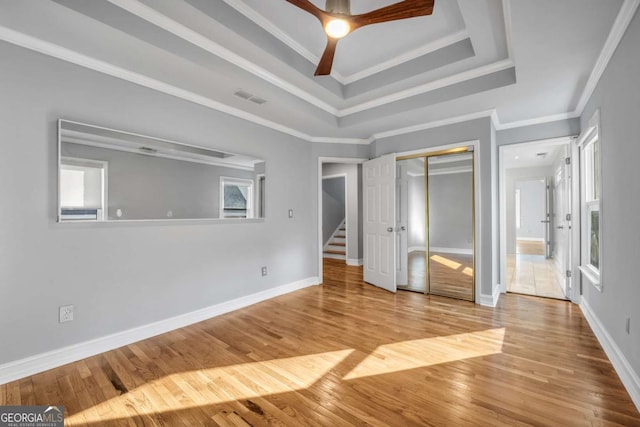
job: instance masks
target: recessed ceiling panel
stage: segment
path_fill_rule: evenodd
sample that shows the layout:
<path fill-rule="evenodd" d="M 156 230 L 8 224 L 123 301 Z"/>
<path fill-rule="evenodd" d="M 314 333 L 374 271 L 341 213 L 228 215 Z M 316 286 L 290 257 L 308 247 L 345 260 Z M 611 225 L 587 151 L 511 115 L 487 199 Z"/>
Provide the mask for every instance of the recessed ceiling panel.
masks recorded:
<path fill-rule="evenodd" d="M 466 29 L 457 1 L 453 0 L 436 1 L 433 15 L 408 19 L 363 27 L 339 41 L 334 62 L 334 69 L 341 76 L 345 78 L 386 61 L 391 60 L 408 51 L 419 50 L 445 37 Z M 240 0 L 254 10 L 314 56 L 320 58 L 326 46 L 326 36 L 319 22 L 315 17 L 284 1 Z M 351 0 L 351 13 L 358 14 L 377 9 L 397 2 L 397 0 Z M 321 9 L 325 9 L 325 2 L 321 0 L 311 1 Z"/>

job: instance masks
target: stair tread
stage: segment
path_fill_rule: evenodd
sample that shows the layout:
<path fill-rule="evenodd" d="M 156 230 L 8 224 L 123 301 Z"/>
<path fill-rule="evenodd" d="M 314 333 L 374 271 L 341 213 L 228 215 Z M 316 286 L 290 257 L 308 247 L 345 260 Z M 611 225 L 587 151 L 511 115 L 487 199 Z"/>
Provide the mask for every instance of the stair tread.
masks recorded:
<path fill-rule="evenodd" d="M 346 246 L 346 243 L 345 242 L 333 242 L 329 243 L 329 246 L 344 246 L 342 247 Z"/>
<path fill-rule="evenodd" d="M 324 249 L 324 253 L 340 255 L 346 255 L 346 252 L 344 251 L 329 249 L 325 250 Z"/>

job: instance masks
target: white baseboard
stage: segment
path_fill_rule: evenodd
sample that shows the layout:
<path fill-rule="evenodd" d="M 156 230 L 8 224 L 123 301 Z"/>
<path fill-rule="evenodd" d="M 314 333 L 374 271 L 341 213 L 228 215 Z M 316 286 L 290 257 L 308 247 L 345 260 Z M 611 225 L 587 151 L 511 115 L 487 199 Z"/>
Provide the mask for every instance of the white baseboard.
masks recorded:
<path fill-rule="evenodd" d="M 333 254 L 328 253 L 324 253 L 323 256 L 323 258 L 335 259 L 340 260 L 345 260 L 346 262 L 346 257 L 345 255 Z"/>
<path fill-rule="evenodd" d="M 582 298 L 579 305 L 587 321 L 604 350 L 638 410 L 640 411 L 640 378 L 613 339 L 609 334 L 591 308 L 585 298 Z"/>
<path fill-rule="evenodd" d="M 436 247 L 431 247 L 430 250 L 432 252 L 448 253 L 453 254 L 457 254 L 472 255 L 472 249 L 458 248 Z"/>
<path fill-rule="evenodd" d="M 363 259 L 347 259 L 346 262 L 347 265 L 352 266 L 359 266 L 363 265 Z"/>
<path fill-rule="evenodd" d="M 521 237 L 523 238 L 518 238 L 515 240 L 520 241 L 528 241 L 541 242 L 545 242 L 545 239 L 543 238 L 539 238 L 531 237 L 533 238 L 525 237 Z"/>
<path fill-rule="evenodd" d="M 495 307 L 499 300 L 501 293 L 501 287 L 497 284 L 493 289 L 493 295 L 480 294 L 479 301 L 476 301 L 481 305 L 491 307 Z"/>
<path fill-rule="evenodd" d="M 13 381 L 70 363 L 161 334 L 264 301 L 278 296 L 321 283 L 320 277 L 310 277 L 302 280 L 287 284 L 187 313 L 95 339 L 76 344 L 0 365 L 0 385 Z"/>
<path fill-rule="evenodd" d="M 426 247 L 424 246 L 412 246 L 408 248 L 408 251 L 409 253 L 419 251 L 425 252 L 426 251 Z"/>

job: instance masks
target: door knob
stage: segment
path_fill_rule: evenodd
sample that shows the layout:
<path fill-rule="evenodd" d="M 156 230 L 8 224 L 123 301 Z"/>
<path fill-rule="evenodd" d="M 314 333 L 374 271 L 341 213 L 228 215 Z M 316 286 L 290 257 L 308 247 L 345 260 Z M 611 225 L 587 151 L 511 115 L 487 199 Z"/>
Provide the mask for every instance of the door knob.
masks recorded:
<path fill-rule="evenodd" d="M 405 226 L 401 226 L 400 228 L 403 232 L 404 230 L 405 232 L 406 228 Z"/>
<path fill-rule="evenodd" d="M 388 227 L 387 230 L 389 232 L 393 232 L 393 228 L 392 227 Z"/>
<path fill-rule="evenodd" d="M 550 221 L 548 220 L 541 220 L 541 223 L 550 223 Z"/>

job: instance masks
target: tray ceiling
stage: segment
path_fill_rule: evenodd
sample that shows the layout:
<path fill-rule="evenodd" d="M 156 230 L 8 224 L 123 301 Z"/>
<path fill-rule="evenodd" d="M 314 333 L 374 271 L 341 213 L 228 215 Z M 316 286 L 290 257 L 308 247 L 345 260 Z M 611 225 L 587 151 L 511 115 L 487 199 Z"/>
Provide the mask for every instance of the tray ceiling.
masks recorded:
<path fill-rule="evenodd" d="M 511 127 L 579 115 L 586 95 L 595 83 L 638 5 L 638 0 L 561 0 L 543 3 L 526 0 L 435 0 L 434 15 L 363 27 L 339 42 L 331 76 L 313 77 L 313 72 L 327 41 L 318 20 L 283 0 L 26 0 L 0 2 L 0 39 L 195 102 L 312 141 L 343 142 L 368 142 L 378 137 L 450 120 L 491 116 L 500 126 Z M 352 13 L 360 13 L 396 2 L 392 0 L 352 0 Z M 239 90 L 249 93 L 253 98 L 235 96 Z M 312 0 L 319 7 L 324 8 L 324 1 Z"/>

